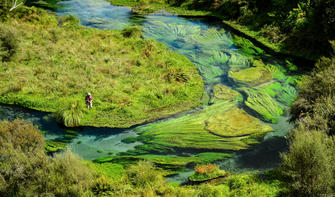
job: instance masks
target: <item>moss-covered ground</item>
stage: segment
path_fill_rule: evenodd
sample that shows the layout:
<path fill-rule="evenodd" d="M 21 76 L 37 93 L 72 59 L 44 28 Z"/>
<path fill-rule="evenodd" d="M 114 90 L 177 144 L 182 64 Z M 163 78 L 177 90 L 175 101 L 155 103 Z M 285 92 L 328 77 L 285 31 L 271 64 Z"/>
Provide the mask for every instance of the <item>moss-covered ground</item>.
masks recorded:
<path fill-rule="evenodd" d="M 21 19 L 13 19 L 1 24 L 0 36 L 10 55 L 0 62 L 0 103 L 14 104 L 34 109 L 51 112 L 62 110 L 61 116 L 71 116 L 80 119 L 79 123 L 75 121 L 69 121 L 64 117 L 59 119 L 70 123 L 66 126 L 83 125 L 117 127 L 127 127 L 188 110 L 198 105 L 203 92 L 203 83 L 194 65 L 186 58 L 168 50 L 163 45 L 151 40 L 144 40 L 137 36 L 128 38 L 119 31 L 107 31 L 77 26 L 77 20 L 71 17 L 63 18 L 59 21 L 56 17 L 38 9 L 30 8 L 21 8 Z M 87 110 L 84 104 L 84 98 L 88 91 L 93 95 L 93 109 Z"/>

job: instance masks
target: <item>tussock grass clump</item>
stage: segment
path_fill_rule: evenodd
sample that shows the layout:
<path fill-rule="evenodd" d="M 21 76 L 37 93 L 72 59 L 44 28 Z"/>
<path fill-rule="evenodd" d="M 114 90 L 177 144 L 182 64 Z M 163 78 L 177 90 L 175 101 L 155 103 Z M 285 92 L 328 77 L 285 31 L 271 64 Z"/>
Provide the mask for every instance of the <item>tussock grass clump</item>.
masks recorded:
<path fill-rule="evenodd" d="M 9 61 L 10 57 L 15 53 L 17 46 L 18 45 L 15 33 L 11 29 L 10 27 L 0 24 L 0 62 L 7 61 Z"/>
<path fill-rule="evenodd" d="M 138 37 L 142 37 L 142 31 L 141 27 L 137 26 L 131 26 L 124 28 L 122 31 L 122 35 L 127 38 Z"/>
<path fill-rule="evenodd" d="M 11 56 L 10 61 L 3 62 L 0 67 L 0 103 L 15 104 L 43 111 L 57 112 L 59 121 L 68 126 L 89 125 L 95 126 L 126 127 L 163 117 L 192 108 L 200 104 L 200 99 L 203 93 L 203 83 L 197 69 L 187 58 L 170 51 L 164 46 L 152 40 L 144 40 L 136 36 L 140 31 L 137 27 L 132 27 L 127 30 L 122 31 L 105 31 L 97 29 L 81 27 L 77 25 L 77 20 L 70 16 L 63 18 L 59 27 L 55 17 L 46 13 L 35 12 L 34 8 L 31 15 L 27 15 L 21 20 L 9 20 L 0 26 L 10 30 L 17 40 L 17 45 L 15 49 L 15 55 Z M 87 92 L 91 92 L 94 98 L 93 109 L 86 113 L 81 113 L 77 106 L 81 103 L 85 103 L 84 99 Z M 74 107 L 68 101 L 78 100 Z"/>
<path fill-rule="evenodd" d="M 80 125 L 81 120 L 83 116 L 83 108 L 84 110 L 82 103 L 79 101 L 74 101 L 76 102 L 72 102 L 68 103 L 63 107 L 58 110 L 55 115 L 58 122 L 68 127 L 71 127 Z"/>

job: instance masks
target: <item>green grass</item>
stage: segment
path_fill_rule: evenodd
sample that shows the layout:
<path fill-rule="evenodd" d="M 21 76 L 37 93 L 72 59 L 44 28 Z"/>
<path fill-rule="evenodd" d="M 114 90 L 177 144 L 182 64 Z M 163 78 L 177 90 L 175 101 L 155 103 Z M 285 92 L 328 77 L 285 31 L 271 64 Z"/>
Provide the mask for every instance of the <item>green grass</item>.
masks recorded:
<path fill-rule="evenodd" d="M 207 11 L 193 10 L 191 10 L 185 7 L 178 7 L 172 6 L 168 4 L 163 0 L 109 0 L 110 3 L 114 5 L 121 6 L 132 6 L 132 11 L 138 14 L 140 14 L 145 15 L 150 14 L 156 11 L 165 10 L 171 14 L 177 15 L 190 16 L 203 16 L 208 15 L 211 13 Z"/>
<path fill-rule="evenodd" d="M 57 112 L 60 121 L 67 126 L 89 125 L 94 126 L 127 127 L 170 115 L 196 107 L 200 104 L 200 99 L 203 93 L 203 83 L 195 66 L 185 57 L 170 51 L 164 46 L 152 40 L 144 40 L 137 36 L 124 37 L 120 31 L 104 31 L 90 28 L 80 27 L 76 24 L 77 20 L 72 17 L 62 19 L 62 26 L 58 26 L 56 18 L 49 14 L 32 9 L 33 13 L 22 20 L 10 20 L 0 25 L 1 29 L 7 30 L 17 43 L 14 54 L 10 56 L 8 60 L 0 63 L 0 103 L 13 104 L 48 112 Z M 88 91 L 93 94 L 93 109 L 89 110 L 84 107 L 77 113 L 73 106 L 84 105 L 84 98 Z"/>
<path fill-rule="evenodd" d="M 115 180 L 117 180 L 121 178 L 125 175 L 125 171 L 123 166 L 119 164 L 113 163 L 97 163 L 86 161 L 88 163 L 92 170 L 96 171 L 99 174 L 104 175 Z"/>

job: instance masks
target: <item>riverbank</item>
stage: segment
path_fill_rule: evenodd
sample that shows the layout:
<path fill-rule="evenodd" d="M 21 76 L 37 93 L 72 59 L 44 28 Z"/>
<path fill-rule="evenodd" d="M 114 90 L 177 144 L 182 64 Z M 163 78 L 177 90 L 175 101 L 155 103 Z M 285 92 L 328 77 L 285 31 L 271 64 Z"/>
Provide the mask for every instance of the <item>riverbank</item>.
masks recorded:
<path fill-rule="evenodd" d="M 183 17 L 213 17 L 219 20 L 235 32 L 238 32 L 239 35 L 251 40 L 256 44 L 274 55 L 284 56 L 288 58 L 296 59 L 304 64 L 313 65 L 322 54 L 317 47 L 315 48 L 309 48 L 310 46 L 306 45 L 306 47 L 297 47 L 293 40 L 294 34 L 283 31 L 281 31 L 276 27 L 270 25 L 263 27 L 256 27 L 258 22 L 258 21 L 251 22 L 246 24 L 242 23 L 237 19 L 221 13 L 219 8 L 215 9 L 207 6 L 201 6 L 194 2 L 188 1 L 182 1 L 178 3 L 173 1 L 170 3 L 163 1 L 150 1 L 118 0 L 109 0 L 113 5 L 124 6 L 130 6 L 135 14 L 146 15 L 153 13 L 167 15 L 177 15 Z M 330 45 L 328 44 L 322 52 L 330 51 Z"/>
<path fill-rule="evenodd" d="M 187 58 L 168 50 L 165 46 L 155 41 L 142 39 L 140 31 L 136 28 L 119 31 L 108 31 L 78 26 L 78 20 L 70 16 L 58 20 L 55 16 L 36 8 L 22 8 L 19 13 L 23 19 L 10 19 L 1 25 L 1 34 L 2 46 L 7 53 L 0 54 L 2 62 L 0 84 L 0 102 L 6 104 L 12 104 L 47 112 L 56 112 L 59 121 L 67 126 L 128 127 L 161 118 L 191 109 L 199 105 L 203 92 L 203 82 L 195 66 Z M 93 109 L 89 110 L 84 105 L 84 99 L 87 92 L 91 92 L 93 96 Z"/>

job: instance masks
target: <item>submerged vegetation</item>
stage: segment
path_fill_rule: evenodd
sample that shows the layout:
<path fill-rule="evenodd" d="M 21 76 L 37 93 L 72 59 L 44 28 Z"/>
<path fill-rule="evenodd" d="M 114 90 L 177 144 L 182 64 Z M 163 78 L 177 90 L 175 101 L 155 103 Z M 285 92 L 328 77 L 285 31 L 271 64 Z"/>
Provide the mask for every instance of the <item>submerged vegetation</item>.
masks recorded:
<path fill-rule="evenodd" d="M 133 11 L 142 14 L 147 14 L 161 10 L 166 10 L 171 14 L 195 16 L 214 16 L 223 19 L 226 24 L 232 27 L 237 31 L 246 35 L 265 47 L 273 51 L 315 60 L 325 54 L 329 54 L 330 48 L 328 41 L 335 39 L 335 19 L 335 6 L 333 0 L 312 0 L 308 1 L 304 0 L 292 1 L 287 0 L 283 1 L 272 0 L 267 2 L 260 0 L 236 0 L 232 1 L 222 0 L 207 0 L 201 1 L 183 0 L 179 1 L 173 0 L 110 0 L 111 4 L 133 6 Z M 257 54 L 262 51 L 256 50 L 249 48 L 245 52 Z"/>
<path fill-rule="evenodd" d="M 230 174 L 214 183 L 189 186 L 180 186 L 166 181 L 163 176 L 163 172 L 147 161 L 140 161 L 128 166 L 112 163 L 107 163 L 99 164 L 81 160 L 69 151 L 49 157 L 44 152 L 44 141 L 42 136 L 38 129 L 30 124 L 16 120 L 13 122 L 0 122 L 0 151 L 1 155 L 0 176 L 0 192 L 1 196 L 25 196 L 29 195 L 36 196 L 134 196 L 189 196 L 193 197 L 212 196 L 218 197 L 242 195 L 248 194 L 254 196 L 277 196 L 281 191 L 280 185 L 283 184 L 278 180 L 274 179 L 270 174 L 263 175 L 264 179 L 259 178 L 254 174 Z M 198 172 L 210 174 L 218 174 L 216 165 L 208 165 L 204 168 L 198 165 Z M 224 173 L 220 170 L 219 174 Z"/>
<path fill-rule="evenodd" d="M 21 7 L 14 12 L 4 16 L 4 10 L 0 12 L 3 21 L 0 25 L 0 102 L 19 105 L 40 110 L 55 112 L 57 121 L 68 127 L 86 125 L 117 127 L 127 127 L 187 110 L 199 106 L 202 95 L 204 106 L 185 115 L 135 128 L 139 136 L 126 138 L 122 142 L 126 143 L 143 142 L 133 150 L 122 152 L 99 148 L 94 151 L 101 155 L 108 153 L 92 162 L 82 160 L 66 149 L 67 142 L 77 137 L 76 131 L 68 131 L 64 141 L 44 141 L 42 133 L 31 124 L 20 120 L 0 122 L 0 196 L 195 196 L 328 196 L 335 192 L 335 169 L 332 164 L 335 158 L 335 120 L 335 97 L 333 93 L 335 85 L 335 57 L 321 58 L 310 76 L 303 76 L 302 81 L 294 74 L 298 68 L 288 60 L 282 66 L 250 41 L 217 29 L 203 29 L 198 26 L 152 22 L 143 27 L 131 26 L 119 31 L 106 31 L 78 26 L 78 20 L 71 16 L 58 18 L 40 9 Z M 143 13 L 151 12 L 168 4 L 183 7 L 175 12 L 186 9 L 206 9 L 217 15 L 225 14 L 233 25 L 249 24 L 248 31 L 258 32 L 255 38 L 262 39 L 277 51 L 288 51 L 313 59 L 328 51 L 328 40 L 334 36 L 332 2 L 328 0 L 317 1 L 278 2 L 273 0 L 267 5 L 262 1 L 158 1 L 141 0 L 128 4 L 135 5 L 134 10 Z M 291 134 L 289 151 L 281 154 L 282 163 L 279 169 L 260 173 L 247 173 L 235 174 L 224 171 L 212 163 L 232 156 L 234 151 L 247 149 L 256 144 L 268 132 L 273 131 L 272 127 L 263 123 L 256 117 L 273 124 L 278 123 L 283 113 L 293 103 L 291 113 L 296 125 Z M 180 186 L 166 181 L 163 176 L 173 175 L 193 166 L 196 170 L 189 178 L 193 185 Z M 197 65 L 207 87 L 214 87 L 203 96 L 204 85 L 195 67 L 187 58 L 170 51 L 164 46 L 152 40 L 143 40 L 150 37 L 167 44 L 176 51 L 186 56 Z M 83 105 L 83 98 L 88 91 L 93 93 L 94 99 L 93 110 L 88 110 Z M 57 0 L 26 2 L 50 8 Z M 322 37 L 309 42 L 315 33 L 313 28 L 320 29 Z M 296 46 L 306 43 L 300 50 L 293 46 L 291 41 L 298 37 Z M 224 85 L 229 80 L 233 83 L 231 87 Z M 111 0 L 122 5 L 122 0 Z M 308 50 L 320 44 L 314 51 Z M 318 25 L 317 19 L 325 20 Z M 316 15 L 326 9 L 325 14 Z M 328 5 L 328 10 L 320 5 Z M 198 12 L 184 11 L 189 14 Z M 0 3 L 1 9 L 6 4 Z"/>
<path fill-rule="evenodd" d="M 140 31 L 136 26 L 120 31 L 105 31 L 77 26 L 77 20 L 72 17 L 63 18 L 59 27 L 56 17 L 38 9 L 32 8 L 22 8 L 20 14 L 30 14 L 21 20 L 14 18 L 1 24 L 0 37 L 1 54 L 0 71 L 0 102 L 19 105 L 30 108 L 45 111 L 56 112 L 57 119 L 66 126 L 90 125 L 116 127 L 127 127 L 147 121 L 163 117 L 192 108 L 200 104 L 200 99 L 203 93 L 203 83 L 195 67 L 188 59 L 166 49 L 163 45 L 151 40 L 144 40 L 140 38 Z M 94 98 L 93 110 L 85 110 L 81 105 L 87 92 L 91 92 Z"/>

